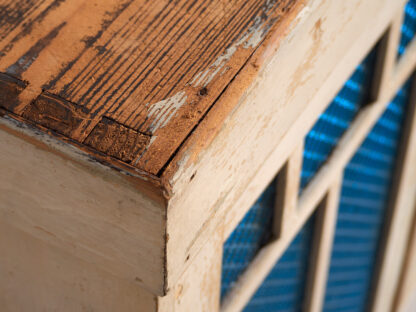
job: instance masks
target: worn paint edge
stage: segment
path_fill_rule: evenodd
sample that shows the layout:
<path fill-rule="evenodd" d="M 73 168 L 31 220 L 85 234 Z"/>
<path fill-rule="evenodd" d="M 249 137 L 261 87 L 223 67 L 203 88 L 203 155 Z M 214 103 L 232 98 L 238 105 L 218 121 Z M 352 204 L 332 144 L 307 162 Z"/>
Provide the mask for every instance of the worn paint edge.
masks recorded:
<path fill-rule="evenodd" d="M 201 152 L 208 147 L 221 131 L 226 120 L 237 108 L 239 102 L 250 89 L 255 86 L 255 80 L 259 74 L 267 65 L 281 45 L 287 40 L 290 33 L 297 25 L 301 24 L 312 12 L 311 6 L 315 5 L 317 1 L 311 0 L 298 0 L 284 18 L 271 27 L 268 33 L 262 40 L 262 41 L 249 57 L 240 69 L 202 117 L 179 146 L 165 165 L 158 173 L 157 176 L 161 177 L 161 182 L 166 188 L 171 190 L 173 186 L 179 179 L 179 168 L 184 167 L 189 167 L 197 161 Z M 220 121 L 216 122 L 219 125 L 213 130 L 212 124 L 214 119 L 220 117 Z M 221 105 L 221 112 L 216 108 Z M 204 131 L 205 128 L 211 131 Z M 214 113 L 217 117 L 212 117 Z M 219 101 L 223 104 L 218 105 Z"/>

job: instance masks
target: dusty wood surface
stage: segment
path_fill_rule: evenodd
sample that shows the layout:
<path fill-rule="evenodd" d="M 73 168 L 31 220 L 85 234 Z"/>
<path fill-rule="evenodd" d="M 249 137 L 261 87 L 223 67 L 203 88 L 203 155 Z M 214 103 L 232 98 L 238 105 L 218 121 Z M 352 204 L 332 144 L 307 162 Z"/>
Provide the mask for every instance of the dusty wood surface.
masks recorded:
<path fill-rule="evenodd" d="M 271 30 L 284 20 L 299 0 L 241 0 L 227 1 L 219 0 L 169 1 L 123 0 L 119 1 L 105 0 L 0 0 L 0 107 L 106 155 L 156 175 L 161 173 L 169 160 L 252 54 Z"/>

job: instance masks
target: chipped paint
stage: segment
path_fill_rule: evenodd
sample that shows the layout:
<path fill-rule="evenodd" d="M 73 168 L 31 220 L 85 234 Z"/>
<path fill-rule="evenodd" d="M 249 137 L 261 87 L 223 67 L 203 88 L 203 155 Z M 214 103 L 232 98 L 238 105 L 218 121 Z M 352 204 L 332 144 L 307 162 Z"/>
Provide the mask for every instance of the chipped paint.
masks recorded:
<path fill-rule="evenodd" d="M 146 117 L 153 121 L 149 127 L 150 132 L 154 133 L 157 129 L 165 127 L 176 113 L 186 102 L 187 96 L 185 91 L 180 91 L 173 96 L 164 100 L 158 102 L 154 104 L 147 103 L 146 106 L 147 107 L 151 106 Z"/>
<path fill-rule="evenodd" d="M 267 31 L 266 30 L 265 23 L 259 15 L 254 20 L 254 24 L 232 45 L 226 49 L 224 53 L 217 58 L 206 70 L 200 72 L 191 80 L 190 85 L 197 88 L 201 87 L 205 87 L 216 77 L 218 73 L 222 70 L 221 75 L 227 71 L 223 69 L 230 60 L 240 46 L 246 49 L 255 48 L 263 39 Z M 268 10 L 268 6 L 264 9 Z"/>

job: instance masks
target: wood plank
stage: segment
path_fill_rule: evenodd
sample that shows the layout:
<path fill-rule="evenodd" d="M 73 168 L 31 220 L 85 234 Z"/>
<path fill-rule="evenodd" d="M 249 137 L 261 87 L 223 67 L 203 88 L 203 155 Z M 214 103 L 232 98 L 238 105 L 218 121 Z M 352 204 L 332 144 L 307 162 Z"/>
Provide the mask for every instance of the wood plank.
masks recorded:
<path fill-rule="evenodd" d="M 175 157 L 161 178 L 165 186 L 170 184 L 171 194 L 168 211 L 168 225 L 169 239 L 167 247 L 167 266 L 173 281 L 186 269 L 188 260 L 194 257 L 218 228 L 224 218 L 224 238 L 231 232 L 282 166 L 351 73 L 385 31 L 400 3 L 388 1 L 370 0 L 344 2 L 342 8 L 333 2 L 313 1 L 300 13 L 289 29 L 284 41 L 277 40 L 276 46 L 271 42 L 263 51 L 260 47 L 221 98 L 219 106 L 214 106 Z M 239 97 L 240 79 L 244 81 L 259 58 L 265 64 L 255 81 L 247 90 L 243 97 Z M 299 85 L 300 77 L 309 77 Z M 217 125 L 222 119 L 222 127 Z"/>
<path fill-rule="evenodd" d="M 152 174 L 158 174 L 184 140 L 216 100 L 270 31 L 283 22 L 300 0 L 279 0 L 195 1 L 97 0 L 15 0 L 2 0 L 0 4 L 2 8 L 0 28 L 0 72 L 27 84 L 12 101 L 1 101 L 0 106 L 20 115 L 26 110 L 25 117 L 35 122 L 37 114 L 28 113 L 52 95 L 64 101 L 82 107 L 88 116 L 77 123 L 65 124 L 65 119 L 77 113 L 70 110 L 63 116 L 55 111 L 56 100 L 45 105 L 45 114 L 62 123 L 42 124 L 82 144 L 88 135 L 95 137 L 94 128 L 107 125 L 100 123 L 103 118 L 108 118 L 149 138 L 144 148 L 136 151 L 131 156 L 131 164 Z M 111 136 L 117 137 L 118 129 L 108 127 Z M 121 139 L 113 143 L 119 149 L 125 149 Z M 118 153 L 109 155 L 119 159 Z"/>
<path fill-rule="evenodd" d="M 148 177 L 148 181 L 121 170 L 116 171 L 99 163 L 86 154 L 39 131 L 35 131 L 27 126 L 5 116 L 0 121 L 0 220 L 50 245 L 61 249 L 118 277 L 141 286 L 157 294 L 163 294 L 165 290 L 165 200 L 155 181 Z M 0 261 L 4 261 L 8 256 L 3 253 Z M 5 287 L 5 281 L 0 279 L 1 287 Z"/>
<path fill-rule="evenodd" d="M 104 271 L 100 270 L 94 262 L 85 262 L 75 257 L 61 248 L 57 248 L 37 239 L 32 235 L 15 228 L 1 219 L 0 224 L 0 249 L 2 253 L 0 260 L 0 304 L 2 312 L 31 311 L 35 312 L 48 311 L 54 311 L 71 312 L 75 311 L 130 312 L 137 311 L 138 307 L 143 311 L 156 312 L 156 298 L 148 292 L 140 288 L 137 283 L 120 279 Z"/>
<path fill-rule="evenodd" d="M 342 182 L 342 175 L 333 182 L 333 183 L 324 200 L 318 208 L 315 217 L 315 221 L 312 248 L 308 270 L 307 286 L 305 292 L 304 311 L 314 312 L 318 312 L 322 311 L 326 288 L 331 256 L 337 218 L 339 203 L 339 199 Z"/>

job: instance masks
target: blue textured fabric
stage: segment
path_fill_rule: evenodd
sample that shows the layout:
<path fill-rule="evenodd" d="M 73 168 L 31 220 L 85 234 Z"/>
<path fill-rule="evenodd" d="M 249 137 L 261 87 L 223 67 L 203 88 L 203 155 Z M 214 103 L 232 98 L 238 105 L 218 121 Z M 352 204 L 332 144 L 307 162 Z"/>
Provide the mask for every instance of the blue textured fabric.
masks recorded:
<path fill-rule="evenodd" d="M 401 30 L 401 38 L 398 50 L 399 57 L 405 53 L 406 49 L 412 40 L 415 36 L 416 32 L 416 0 L 409 0 L 405 8 L 405 15 L 403 24 Z"/>
<path fill-rule="evenodd" d="M 245 308 L 243 312 L 278 312 L 301 311 L 307 274 L 307 270 L 313 229 L 314 217 L 312 217 L 304 226 L 282 256 Z"/>
<path fill-rule="evenodd" d="M 257 201 L 251 208 L 224 244 L 223 255 L 222 273 L 221 298 L 230 290 L 241 274 L 247 267 L 253 259 L 261 247 L 265 245 L 271 237 L 272 231 L 273 210 L 275 198 L 276 183 L 274 180 L 263 193 Z"/>
<path fill-rule="evenodd" d="M 343 134 L 347 129 L 357 114 L 361 106 L 365 104 L 368 99 L 371 82 L 375 61 L 375 52 L 372 52 L 359 66 L 332 102 L 320 117 L 308 134 L 305 139 L 305 145 L 303 159 L 303 165 L 301 175 L 301 185 L 300 189 L 303 190 L 308 183 L 327 159 Z"/>
<path fill-rule="evenodd" d="M 409 95 L 409 82 L 399 92 L 393 100 L 345 169 L 341 194 L 339 209 L 324 305 L 324 312 L 337 311 L 364 311 L 368 300 L 369 292 L 383 221 L 388 200 L 389 189 L 392 180 L 397 152 L 405 113 L 405 108 Z"/>

